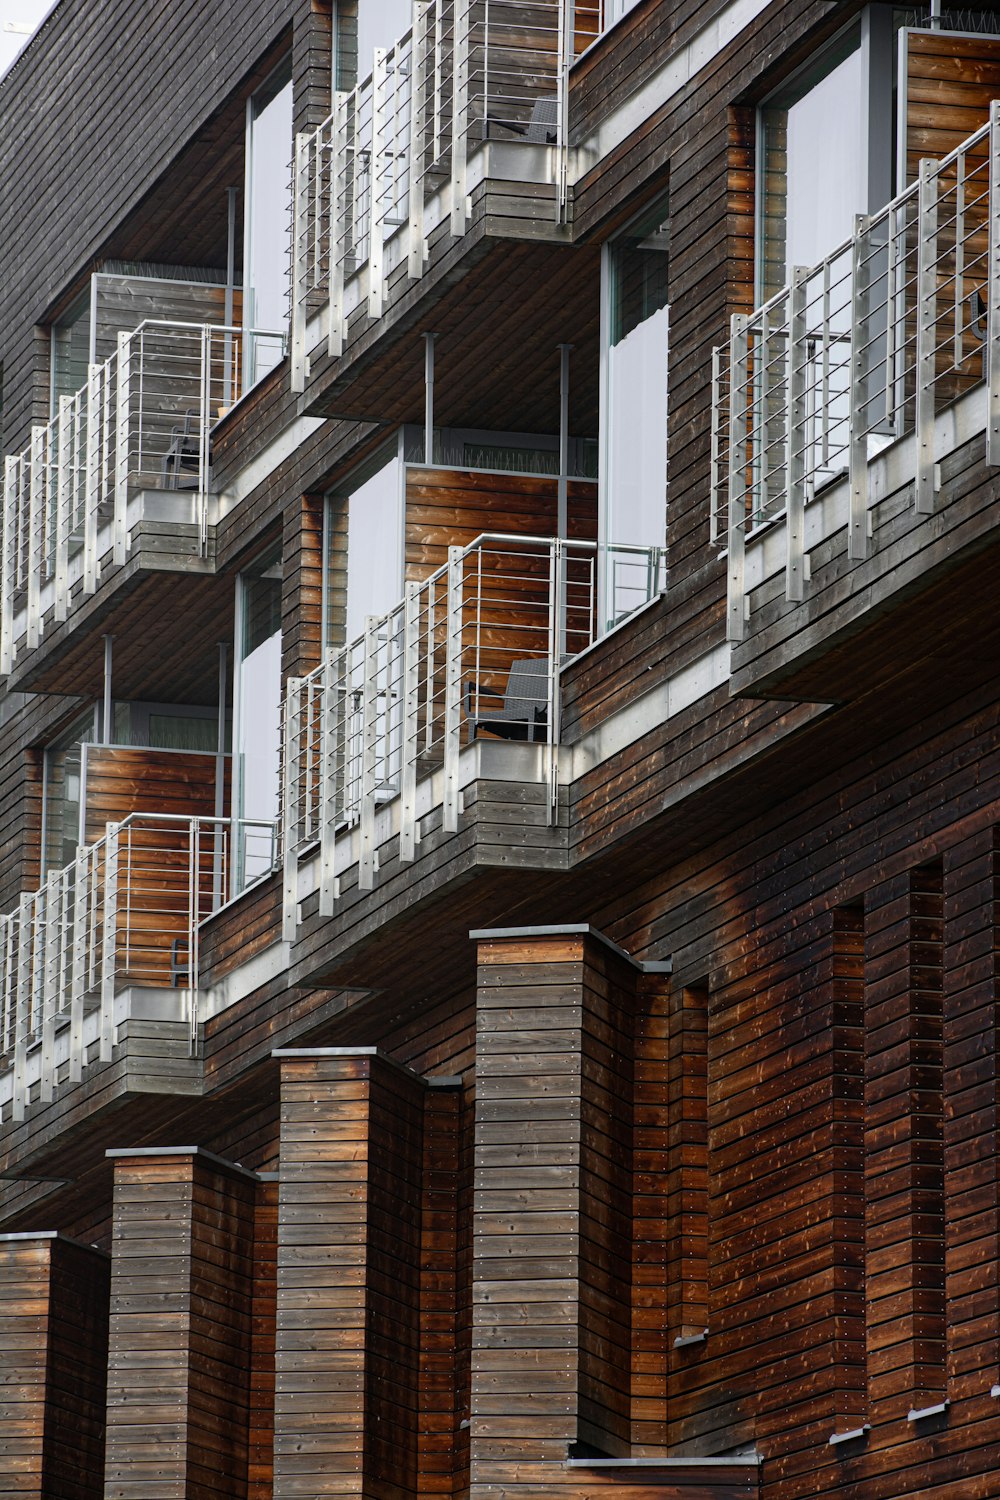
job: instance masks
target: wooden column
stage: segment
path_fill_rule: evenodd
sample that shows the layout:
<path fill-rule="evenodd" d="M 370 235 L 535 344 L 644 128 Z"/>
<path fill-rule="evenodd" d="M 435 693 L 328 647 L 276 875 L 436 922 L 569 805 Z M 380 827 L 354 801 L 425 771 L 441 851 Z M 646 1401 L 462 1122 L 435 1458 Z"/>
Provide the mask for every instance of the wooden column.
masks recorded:
<path fill-rule="evenodd" d="M 425 1082 L 370 1048 L 276 1051 L 281 1067 L 280 1181 L 277 1257 L 278 1315 L 277 1319 L 274 1500 L 377 1494 L 384 1500 L 416 1496 L 419 1451 L 421 1195 Z"/>
<path fill-rule="evenodd" d="M 942 914 L 941 871 L 939 866 L 911 870 L 876 890 L 866 904 L 865 957 L 865 1236 L 868 1382 L 873 1426 L 936 1407 L 945 1397 L 944 1208 L 942 1121 Z"/>
<path fill-rule="evenodd" d="M 284 508 L 282 520 L 282 678 L 305 675 L 320 664 L 321 657 L 323 500 L 321 496 L 302 495 Z"/>
<path fill-rule="evenodd" d="M 0 1493 L 12 1500 L 98 1500 L 103 1494 L 104 1425 L 109 1263 L 106 1254 L 53 1233 L 0 1235 Z"/>
<path fill-rule="evenodd" d="M 196 1147 L 109 1152 L 115 1167 L 105 1500 L 174 1500 L 175 1496 L 202 1494 L 243 1500 L 247 1493 L 254 1213 L 257 1182 L 255 1175 Z"/>
<path fill-rule="evenodd" d="M 277 1225 L 278 1217 L 278 1173 L 260 1173 L 256 1199 L 252 1299 L 252 1329 L 248 1434 L 248 1500 L 271 1500 L 273 1488 L 276 1306 Z"/>
<path fill-rule="evenodd" d="M 639 976 L 635 1022 L 633 1157 L 632 1320 L 632 1456 L 663 1454 L 666 1434 L 669 1351 L 669 1307 L 676 1304 L 675 1284 L 667 1258 L 699 1256 L 707 1242 L 707 1199 L 704 1207 L 707 1148 L 698 1121 L 704 1123 L 707 1008 L 692 1002 L 691 991 L 680 991 L 681 1006 L 673 1004 L 667 967 L 662 966 Z M 703 1329 L 707 1321 L 707 1308 L 699 1306 L 692 1318 Z M 689 1076 L 692 1087 L 678 1088 L 677 1071 Z M 683 1122 L 673 1104 L 683 1098 Z M 701 1100 L 702 1113 L 692 1106 L 692 1098 Z M 686 1191 L 683 1212 L 677 1195 Z"/>
<path fill-rule="evenodd" d="M 975 834 L 944 854 L 944 962 L 943 1073 L 945 1084 L 944 1144 L 946 1309 L 949 1334 L 947 1391 L 951 1400 L 985 1398 L 979 1412 L 993 1414 L 988 1392 L 1000 1381 L 1000 1112 L 1000 923 L 1000 830 L 992 826 Z"/>
<path fill-rule="evenodd" d="M 581 1443 L 613 1456 L 629 1453 L 631 1415 L 633 1034 L 639 966 L 588 927 L 473 932 L 478 948 L 471 1450 L 474 1498 L 515 1477 L 519 1462 L 561 1461 Z"/>

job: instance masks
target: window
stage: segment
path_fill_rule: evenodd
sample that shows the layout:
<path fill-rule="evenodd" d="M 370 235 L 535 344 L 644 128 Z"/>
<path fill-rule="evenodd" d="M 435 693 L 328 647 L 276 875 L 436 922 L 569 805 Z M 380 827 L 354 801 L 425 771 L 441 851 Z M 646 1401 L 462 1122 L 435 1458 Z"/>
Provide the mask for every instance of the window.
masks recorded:
<path fill-rule="evenodd" d="M 60 396 L 76 394 L 87 382 L 89 364 L 94 358 L 93 344 L 91 287 L 89 283 L 87 289 L 51 327 L 50 362 L 50 416 L 57 415 Z"/>
<path fill-rule="evenodd" d="M 764 102 L 758 115 L 757 230 L 756 301 L 760 305 L 787 283 L 791 266 L 812 266 L 852 234 L 856 214 L 876 211 L 891 195 L 893 138 L 892 115 L 893 42 L 891 10 L 874 4 Z"/>
<path fill-rule="evenodd" d="M 288 322 L 289 268 L 291 221 L 292 85 L 290 60 L 284 61 L 248 101 L 247 112 L 246 173 L 244 241 L 244 326 L 251 331 L 244 339 L 244 390 L 249 388 L 271 370 L 282 356 L 282 334 Z"/>
<path fill-rule="evenodd" d="M 404 468 L 396 438 L 327 496 L 323 610 L 324 618 L 323 638 L 328 646 L 338 647 L 359 638 L 363 632 L 367 615 L 384 615 L 401 600 L 403 587 L 402 530 Z"/>
<path fill-rule="evenodd" d="M 333 87 L 340 90 L 350 90 L 371 74 L 374 48 L 389 48 L 409 30 L 411 25 L 411 0 L 335 0 Z"/>
<path fill-rule="evenodd" d="M 271 869 L 271 838 L 262 825 L 272 824 L 279 814 L 279 786 L 281 687 L 281 565 L 279 552 L 272 552 L 237 578 L 236 618 L 234 808 L 239 821 L 233 865 L 234 894 Z"/>
<path fill-rule="evenodd" d="M 602 567 L 602 621 L 611 624 L 649 597 L 647 559 L 625 548 L 663 547 L 665 539 L 667 469 L 667 377 L 669 270 L 668 200 L 665 194 L 604 248 L 602 318 L 606 365 L 602 405 L 602 460 L 599 530 Z"/>

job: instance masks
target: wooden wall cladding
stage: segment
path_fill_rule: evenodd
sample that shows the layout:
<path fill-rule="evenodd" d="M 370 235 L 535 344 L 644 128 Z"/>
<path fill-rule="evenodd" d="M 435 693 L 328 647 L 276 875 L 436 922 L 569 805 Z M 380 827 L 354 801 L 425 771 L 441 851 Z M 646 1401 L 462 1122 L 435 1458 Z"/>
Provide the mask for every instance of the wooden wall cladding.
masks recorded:
<path fill-rule="evenodd" d="M 145 747 L 86 746 L 86 842 L 91 843 L 103 836 L 108 822 L 121 821 L 131 813 L 173 814 L 179 818 L 215 816 L 219 806 L 223 814 L 227 813 L 231 757 L 191 752 L 157 750 Z"/>
<path fill-rule="evenodd" d="M 254 1175 L 201 1151 L 181 1148 L 173 1151 L 114 1151 L 114 1193 L 105 1500 L 147 1500 L 154 1496 L 212 1496 L 224 1500 L 246 1500 L 249 1461 L 250 1363 L 252 1345 L 254 1220 L 257 1183 Z"/>
<path fill-rule="evenodd" d="M 993 36 L 958 36 L 948 31 L 907 30 L 905 57 L 906 83 L 906 148 L 905 181 L 898 184 L 898 190 L 917 180 L 921 158 L 942 158 L 988 120 L 991 101 L 1000 96 L 1000 38 Z"/>
<path fill-rule="evenodd" d="M 108 1332 L 108 1259 L 106 1254 L 51 1233 L 0 1235 L 0 1389 L 0 1491 L 13 1500 L 99 1500 L 104 1495 L 103 1474 L 106 1353 Z"/>
<path fill-rule="evenodd" d="M 433 468 L 411 465 L 406 472 L 405 521 L 405 578 L 418 581 L 447 562 L 449 545 L 466 546 L 486 531 L 548 536 L 556 535 L 557 478 Z M 575 480 L 569 484 L 569 534 L 572 539 L 594 541 L 597 535 L 597 484 Z"/>
<path fill-rule="evenodd" d="M 372 1495 L 398 1500 L 418 1494 L 419 1474 L 428 1471 L 447 1483 L 447 1464 L 436 1464 L 421 1406 L 428 1397 L 436 1413 L 429 1426 L 450 1435 L 449 1407 L 431 1364 L 421 1361 L 421 1296 L 435 1283 L 433 1259 L 422 1282 L 425 1082 L 368 1048 L 277 1052 L 281 1067 L 280 1185 L 277 1254 L 276 1397 L 274 1439 L 274 1497 Z M 447 1271 L 434 1312 L 449 1318 Z M 451 1236 L 446 1217 L 443 1253 L 448 1259 Z"/>
<path fill-rule="evenodd" d="M 509 938 L 478 933 L 475 1231 L 473 1253 L 474 1350 L 470 1428 L 474 1497 L 516 1481 L 520 1462 L 561 1464 L 575 1444 L 586 1443 L 609 1455 L 628 1454 L 631 1437 L 631 1240 L 633 1043 L 636 973 L 620 956 L 586 935 L 539 935 Z"/>
<path fill-rule="evenodd" d="M 322 656 L 321 625 L 322 615 L 323 517 L 324 501 L 321 495 L 302 495 L 285 505 L 282 515 L 282 678 L 305 675 L 318 665 Z"/>

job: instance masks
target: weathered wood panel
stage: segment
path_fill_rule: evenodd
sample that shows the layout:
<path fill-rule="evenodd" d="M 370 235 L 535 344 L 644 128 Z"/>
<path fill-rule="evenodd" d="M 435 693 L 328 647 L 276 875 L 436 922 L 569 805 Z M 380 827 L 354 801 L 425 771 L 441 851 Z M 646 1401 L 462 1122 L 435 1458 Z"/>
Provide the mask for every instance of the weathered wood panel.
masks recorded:
<path fill-rule="evenodd" d="M 103 1495 L 104 1418 L 108 1309 L 108 1259 L 103 1253 L 51 1233 L 0 1235 L 0 1437 L 0 1486 L 4 1495 L 21 1500 L 99 1500 Z"/>
<path fill-rule="evenodd" d="M 231 757 L 194 752 L 92 745 L 86 747 L 86 790 L 85 841 L 90 844 L 103 836 L 108 822 L 120 822 L 133 813 L 169 814 L 181 818 L 225 816 L 228 810 Z"/>
<path fill-rule="evenodd" d="M 472 1298 L 475 1330 L 470 1425 L 473 1497 L 486 1497 L 493 1487 L 517 1482 L 521 1462 L 549 1462 L 557 1469 L 581 1442 L 607 1454 L 627 1454 L 630 1443 L 630 1394 L 633 1030 L 637 971 L 595 937 L 528 929 L 521 938 L 479 933 L 478 951 L 476 1098 L 476 1176 Z"/>
<path fill-rule="evenodd" d="M 154 1150 L 113 1152 L 115 1172 L 105 1500 L 145 1500 L 154 1495 L 208 1495 L 245 1500 L 248 1480 L 254 1214 L 257 1185 L 254 1175 L 197 1149 L 158 1153 Z"/>

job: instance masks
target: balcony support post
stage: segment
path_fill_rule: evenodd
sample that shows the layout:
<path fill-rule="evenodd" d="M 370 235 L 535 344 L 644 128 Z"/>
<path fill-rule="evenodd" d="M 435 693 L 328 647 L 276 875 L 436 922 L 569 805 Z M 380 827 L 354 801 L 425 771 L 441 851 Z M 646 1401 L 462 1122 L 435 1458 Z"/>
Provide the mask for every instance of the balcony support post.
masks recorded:
<path fill-rule="evenodd" d="M 806 399 L 808 358 L 807 341 L 807 288 L 809 268 L 796 266 L 792 268 L 789 292 L 788 409 L 786 436 L 786 566 L 785 595 L 789 602 L 801 602 L 804 597 L 805 566 L 804 537 L 807 403 Z"/>
<path fill-rule="evenodd" d="M 419 601 L 420 585 L 410 580 L 405 586 L 404 607 L 404 642 L 403 683 L 404 703 L 401 752 L 401 798 L 399 855 L 401 862 L 412 862 L 415 857 L 415 847 L 417 840 L 416 809 L 417 755 L 419 728 L 419 646 L 420 624 Z"/>
<path fill-rule="evenodd" d="M 993 466 L 1000 466 L 1000 100 L 991 103 L 989 140 L 989 233 L 987 306 L 988 322 L 987 375 L 988 391 L 987 462 Z"/>
<path fill-rule="evenodd" d="M 749 390 L 747 316 L 734 313 L 731 324 L 730 361 L 730 446 L 728 514 L 729 531 L 728 564 L 727 639 L 731 642 L 741 642 L 745 633 L 745 530 L 747 518 L 746 473 L 747 459 L 746 404 L 751 394 Z"/>
<path fill-rule="evenodd" d="M 61 872 L 50 871 L 40 896 L 44 910 L 43 926 L 44 946 L 41 970 L 41 1008 L 40 1097 L 43 1103 L 51 1102 L 54 1095 L 55 1053 L 55 1016 L 57 1005 L 60 947 L 59 939 Z"/>
<path fill-rule="evenodd" d="M 207 554 L 208 532 L 208 496 L 210 481 L 211 374 L 212 352 L 212 329 L 206 325 L 201 328 L 200 341 L 199 449 L 197 507 L 199 542 L 199 555 L 204 558 Z"/>
<path fill-rule="evenodd" d="M 937 308 L 937 163 L 930 159 L 921 159 L 919 168 L 918 189 L 918 243 L 915 424 L 917 455 L 915 494 L 915 508 L 918 514 L 932 514 L 935 500 L 934 402 Z"/>
<path fill-rule="evenodd" d="M 866 354 L 870 314 L 870 246 L 868 238 L 871 220 L 865 215 L 856 215 L 852 246 L 851 322 L 850 339 L 849 480 L 848 557 L 853 561 L 862 561 L 868 554 L 867 455 L 867 434 L 865 420 L 868 369 Z M 887 306 L 887 321 L 893 317 L 893 310 Z"/>
<path fill-rule="evenodd" d="M 463 548 L 450 545 L 448 554 L 446 629 L 444 760 L 444 788 L 442 822 L 443 832 L 457 833 L 459 810 L 458 764 L 460 755 L 461 672 L 463 637 L 463 590 L 464 568 Z"/>

